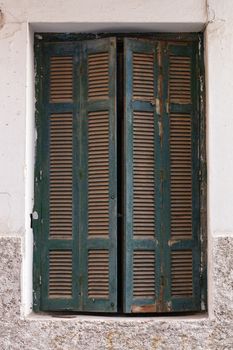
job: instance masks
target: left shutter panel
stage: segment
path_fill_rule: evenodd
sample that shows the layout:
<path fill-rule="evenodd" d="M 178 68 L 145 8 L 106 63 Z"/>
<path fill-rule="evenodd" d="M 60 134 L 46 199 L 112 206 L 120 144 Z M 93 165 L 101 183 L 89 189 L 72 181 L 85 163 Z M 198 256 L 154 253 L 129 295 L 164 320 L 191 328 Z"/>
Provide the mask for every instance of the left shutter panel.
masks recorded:
<path fill-rule="evenodd" d="M 79 111 L 79 91 L 76 73 L 78 69 L 79 61 L 77 60 L 79 48 L 77 44 L 69 43 L 44 43 L 42 55 L 43 65 L 41 113 L 41 153 L 42 165 L 39 171 L 39 181 L 41 181 L 41 276 L 41 310 L 71 310 L 78 309 L 79 302 L 78 297 L 78 268 L 77 253 L 78 231 L 77 227 L 78 217 L 78 199 L 76 195 L 78 188 L 76 171 L 77 167 L 77 125 L 76 116 Z"/>
<path fill-rule="evenodd" d="M 81 123 L 82 123 L 81 136 L 82 149 L 80 174 L 82 183 L 81 192 L 82 219 L 80 230 L 82 235 L 80 253 L 82 264 L 81 282 L 83 287 L 82 296 L 82 309 L 86 311 L 113 312 L 117 310 L 117 195 L 116 140 L 116 38 L 108 38 L 88 41 L 83 44 L 82 89 Z"/>

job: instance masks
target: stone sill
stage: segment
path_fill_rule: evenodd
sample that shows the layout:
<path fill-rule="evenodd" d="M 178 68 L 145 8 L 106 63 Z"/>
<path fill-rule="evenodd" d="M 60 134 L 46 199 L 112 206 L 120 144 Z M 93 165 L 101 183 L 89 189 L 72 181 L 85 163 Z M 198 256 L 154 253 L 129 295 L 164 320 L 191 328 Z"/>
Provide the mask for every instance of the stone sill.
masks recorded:
<path fill-rule="evenodd" d="M 53 315 L 45 313 L 38 313 L 33 312 L 22 319 L 28 320 L 39 321 L 90 321 L 117 322 L 115 321 L 124 322 L 146 322 L 150 321 L 157 322 L 173 322 L 184 321 L 191 322 L 195 321 L 199 322 L 203 321 L 207 321 L 211 318 L 207 312 L 205 313 L 191 315 L 173 316 L 141 316 L 143 317 L 137 316 L 130 316 L 126 317 L 122 316 L 116 316 L 82 315 Z"/>

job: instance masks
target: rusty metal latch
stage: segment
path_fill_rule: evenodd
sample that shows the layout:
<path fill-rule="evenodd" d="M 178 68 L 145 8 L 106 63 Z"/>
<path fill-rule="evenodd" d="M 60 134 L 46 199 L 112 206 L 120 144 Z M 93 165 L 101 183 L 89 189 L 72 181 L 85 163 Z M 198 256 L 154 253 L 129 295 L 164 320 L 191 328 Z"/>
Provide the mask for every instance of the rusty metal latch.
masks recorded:
<path fill-rule="evenodd" d="M 30 214 L 30 227 L 33 228 L 33 220 L 38 220 L 39 216 L 38 217 L 38 212 L 36 211 L 32 211 L 34 212 Z"/>

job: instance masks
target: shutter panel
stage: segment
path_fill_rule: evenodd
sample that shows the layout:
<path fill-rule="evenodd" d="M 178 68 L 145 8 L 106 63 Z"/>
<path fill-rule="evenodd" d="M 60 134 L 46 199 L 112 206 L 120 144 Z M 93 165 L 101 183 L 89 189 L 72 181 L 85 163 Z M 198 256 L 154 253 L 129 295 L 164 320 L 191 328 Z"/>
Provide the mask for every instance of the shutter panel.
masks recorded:
<path fill-rule="evenodd" d="M 74 116 L 78 113 L 79 104 L 77 90 L 78 83 L 75 74 L 79 64 L 75 58 L 80 47 L 71 43 L 42 43 L 42 65 L 40 113 L 40 126 L 38 133 L 41 161 L 40 166 L 36 171 L 36 186 L 40 185 L 40 196 L 41 204 L 37 207 L 41 228 L 41 275 L 40 279 L 41 287 L 41 310 L 66 310 L 78 308 L 79 301 L 78 268 L 76 247 L 78 240 L 77 222 L 79 221 L 78 202 L 75 195 L 78 186 L 76 170 L 77 166 L 74 161 L 77 157 L 76 151 L 77 147 L 77 124 Z"/>
<path fill-rule="evenodd" d="M 164 269 L 167 288 L 165 292 L 165 302 L 169 311 L 200 311 L 200 253 L 199 236 L 200 232 L 199 225 L 199 178 L 198 139 L 199 121 L 197 99 L 196 93 L 198 84 L 197 59 L 197 43 L 185 43 L 181 44 L 169 43 L 167 47 L 165 74 L 167 78 L 167 88 L 168 108 L 167 113 L 164 117 L 164 148 L 168 150 L 168 154 L 163 154 L 165 178 L 164 188 L 165 204 L 164 220 L 167 239 L 164 248 L 165 253 Z"/>
<path fill-rule="evenodd" d="M 159 184 L 158 180 L 159 172 L 159 147 L 158 116 L 155 109 L 157 95 L 158 91 L 157 84 L 158 77 L 156 44 L 146 40 L 125 39 L 125 89 L 126 93 L 125 114 L 125 196 L 124 215 L 125 219 L 124 232 L 125 236 L 124 247 L 125 258 L 124 269 L 124 311 L 128 313 L 133 312 L 154 312 L 157 308 L 156 304 L 159 296 L 159 281 L 158 276 L 160 268 L 159 253 L 157 248 L 158 232 L 157 228 L 158 224 L 159 200 Z"/>
<path fill-rule="evenodd" d="M 117 239 L 116 235 L 117 223 L 116 129 L 116 43 L 112 38 L 76 43 L 43 43 L 42 57 L 43 73 L 41 84 L 40 126 L 38 130 L 39 138 L 39 149 L 41 167 L 37 171 L 36 177 L 40 190 L 40 204 L 35 209 L 40 213 L 41 231 L 41 310 L 68 310 L 110 312 L 117 310 L 117 296 L 116 245 Z"/>
<path fill-rule="evenodd" d="M 117 193 L 116 145 L 116 40 L 112 38 L 88 41 L 83 44 L 82 104 L 81 113 L 82 157 L 80 170 L 82 175 L 81 201 L 82 205 L 82 225 L 80 229 L 82 233 L 80 253 L 83 261 L 82 272 L 83 293 L 82 298 L 83 310 L 88 311 L 112 312 L 117 310 Z"/>

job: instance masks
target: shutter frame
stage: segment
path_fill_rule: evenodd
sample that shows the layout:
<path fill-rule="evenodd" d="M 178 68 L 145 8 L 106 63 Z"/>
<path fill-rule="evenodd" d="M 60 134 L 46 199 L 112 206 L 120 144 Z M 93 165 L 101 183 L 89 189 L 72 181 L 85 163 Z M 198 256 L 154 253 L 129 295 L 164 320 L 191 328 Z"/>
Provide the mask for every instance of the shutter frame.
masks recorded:
<path fill-rule="evenodd" d="M 41 230 L 39 218 L 41 217 L 41 207 L 40 186 L 38 182 L 39 177 L 40 173 L 41 155 L 40 148 L 41 150 L 41 121 L 40 123 L 42 113 L 41 109 L 42 95 L 41 83 L 42 77 L 42 45 L 41 41 L 35 41 L 34 45 L 35 57 L 35 62 L 34 62 L 36 73 L 36 79 L 35 94 L 36 98 L 35 113 L 35 121 L 37 133 L 36 152 L 35 170 L 34 181 L 34 194 L 35 198 L 33 208 L 33 212 L 31 215 L 31 226 L 33 230 L 33 236 L 34 241 L 33 248 L 33 310 L 37 312 L 40 311 L 41 297 L 40 279 L 41 271 L 41 260 L 40 256 L 41 248 Z"/>

